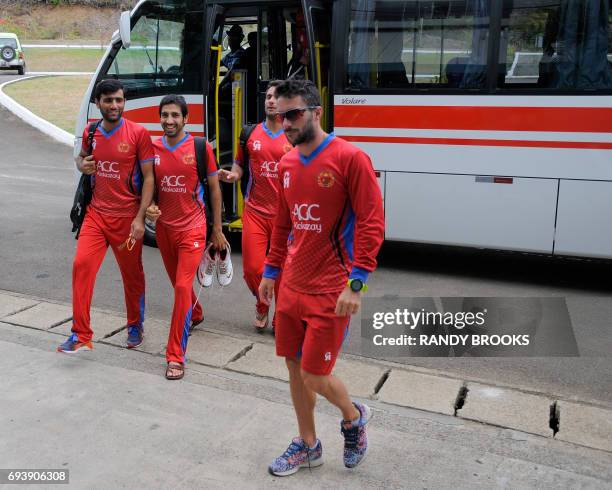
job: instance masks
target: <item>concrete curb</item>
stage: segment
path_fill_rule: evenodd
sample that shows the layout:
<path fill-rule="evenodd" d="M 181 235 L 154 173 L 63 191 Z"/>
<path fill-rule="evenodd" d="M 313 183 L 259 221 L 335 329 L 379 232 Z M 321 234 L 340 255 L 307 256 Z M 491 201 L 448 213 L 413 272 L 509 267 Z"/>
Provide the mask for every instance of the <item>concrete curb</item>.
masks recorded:
<path fill-rule="evenodd" d="M 403 407 L 454 416 L 458 418 L 519 431 L 612 453 L 612 407 L 597 406 L 591 403 L 561 400 L 549 395 L 529 393 L 520 390 L 456 379 L 439 374 L 425 374 L 395 365 L 387 365 L 376 360 L 341 355 L 334 372 L 347 381 L 351 395 Z M 221 333 L 217 331 L 199 330 L 193 334 L 188 351 L 188 362 L 275 380 L 288 381 L 288 373 L 281 358 L 276 357 L 273 345 Z M 71 306 L 6 291 L 0 291 L 0 323 L 37 330 L 64 336 L 69 333 L 71 324 Z M 122 327 L 124 317 L 121 313 L 92 309 L 92 320 L 96 337 L 93 341 L 121 347 L 125 347 L 125 333 Z M 149 319 L 145 333 L 145 341 L 137 350 L 156 356 L 164 356 L 167 333 L 167 320 Z"/>
<path fill-rule="evenodd" d="M 72 147 L 74 146 L 75 136 L 60 128 L 38 116 L 26 108 L 4 93 L 4 87 L 20 81 L 43 76 L 51 76 L 46 74 L 44 75 L 37 75 L 25 77 L 9 81 L 0 85 L 0 104 L 27 123 L 59 142 Z"/>

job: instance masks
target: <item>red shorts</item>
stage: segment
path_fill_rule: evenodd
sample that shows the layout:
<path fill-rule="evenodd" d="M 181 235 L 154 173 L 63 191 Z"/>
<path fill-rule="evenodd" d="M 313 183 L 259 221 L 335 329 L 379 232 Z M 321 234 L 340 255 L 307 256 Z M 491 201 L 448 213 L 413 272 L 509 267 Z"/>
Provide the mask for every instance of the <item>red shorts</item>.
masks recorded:
<path fill-rule="evenodd" d="M 304 371 L 316 375 L 329 375 L 333 368 L 344 339 L 348 333 L 350 316 L 339 317 L 335 313 L 336 304 L 340 293 L 308 294 L 297 292 L 285 286 L 281 286 L 276 308 L 276 326 L 275 330 L 276 352 L 278 356 L 301 360 L 301 367 Z"/>

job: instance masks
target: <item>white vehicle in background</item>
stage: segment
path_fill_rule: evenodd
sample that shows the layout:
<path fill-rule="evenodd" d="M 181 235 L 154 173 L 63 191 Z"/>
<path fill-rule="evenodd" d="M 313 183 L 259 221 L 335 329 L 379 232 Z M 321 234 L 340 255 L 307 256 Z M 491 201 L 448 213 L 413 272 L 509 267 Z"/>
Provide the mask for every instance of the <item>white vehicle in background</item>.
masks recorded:
<path fill-rule="evenodd" d="M 98 118 L 91 92 L 97 79 L 118 78 L 128 89 L 125 116 L 144 125 L 154 135 L 161 134 L 156 106 L 166 93 L 184 94 L 190 106 L 190 133 L 208 136 L 222 165 L 230 165 L 242 123 L 262 121 L 264 89 L 268 81 L 296 72 L 314 81 L 322 93 L 325 129 L 363 148 L 372 158 L 384 196 L 387 240 L 523 251 L 557 255 L 612 258 L 612 72 L 610 34 L 610 2 L 549 0 L 143 0 L 121 17 L 121 27 L 104 56 L 82 104 L 77 127 L 79 137 L 88 121 Z M 236 24 L 251 34 L 253 46 L 245 40 L 248 63 L 231 73 L 221 65 L 227 31 Z M 240 229 L 241 196 L 238 189 L 224 189 L 226 217 L 232 229 Z"/>
<path fill-rule="evenodd" d="M 13 33 L 0 33 L 0 70 L 16 70 L 19 75 L 24 75 L 26 70 L 25 56 L 20 42 L 17 36 Z"/>

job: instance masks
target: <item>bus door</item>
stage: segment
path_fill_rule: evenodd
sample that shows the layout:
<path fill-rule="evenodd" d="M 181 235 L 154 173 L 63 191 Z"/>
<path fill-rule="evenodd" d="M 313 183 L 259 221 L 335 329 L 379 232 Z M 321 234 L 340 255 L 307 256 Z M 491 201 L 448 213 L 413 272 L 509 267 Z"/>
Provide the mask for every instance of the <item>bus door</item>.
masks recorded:
<path fill-rule="evenodd" d="M 291 71 L 290 65 L 299 63 L 298 55 L 302 48 L 298 47 L 299 28 L 306 32 L 302 7 L 299 2 L 264 2 L 260 1 L 247 4 L 223 3 L 209 5 L 207 13 L 206 46 L 207 59 L 205 76 L 208 81 L 207 94 L 207 135 L 215 150 L 221 168 L 230 168 L 235 158 L 239 143 L 239 136 L 243 125 L 259 123 L 265 118 L 264 105 L 266 88 L 269 80 L 286 79 Z M 239 186 L 223 185 L 225 216 L 231 230 L 240 230 L 243 201 Z M 315 65 L 309 65 L 304 71 L 309 79 Z"/>
<path fill-rule="evenodd" d="M 331 48 L 331 26 L 332 12 L 331 3 L 325 3 L 319 0 L 302 0 L 305 24 L 307 30 L 310 67 L 313 81 L 316 85 L 321 96 L 323 111 L 321 123 L 324 130 L 331 131 L 332 126 L 331 113 L 331 101 L 330 70 Z"/>

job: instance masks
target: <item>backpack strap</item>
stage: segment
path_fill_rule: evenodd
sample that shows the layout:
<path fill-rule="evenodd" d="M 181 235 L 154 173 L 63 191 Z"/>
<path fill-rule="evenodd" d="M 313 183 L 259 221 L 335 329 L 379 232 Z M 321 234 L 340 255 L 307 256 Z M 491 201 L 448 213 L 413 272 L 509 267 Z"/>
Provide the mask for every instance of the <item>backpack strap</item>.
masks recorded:
<path fill-rule="evenodd" d="M 241 190 L 243 195 L 245 197 L 250 175 L 250 168 L 248 148 L 247 142 L 255 128 L 257 127 L 257 124 L 248 124 L 243 126 L 239 138 L 239 142 L 242 149 L 243 159 L 243 168 L 242 166 L 243 173 L 240 184 Z"/>
<path fill-rule="evenodd" d="M 203 187 L 206 189 L 207 185 L 207 174 L 208 154 L 206 150 L 206 140 L 202 137 L 194 137 L 194 141 L 196 157 L 198 177 Z"/>
<path fill-rule="evenodd" d="M 91 122 L 88 129 L 88 135 L 87 139 L 88 149 L 88 153 L 90 156 L 93 152 L 93 146 L 94 136 L 97 129 L 100 124 L 101 124 L 102 120 L 98 120 L 100 121 Z"/>

